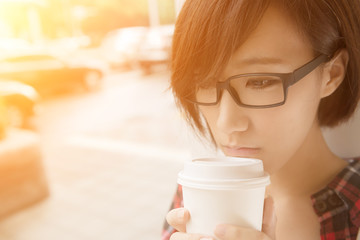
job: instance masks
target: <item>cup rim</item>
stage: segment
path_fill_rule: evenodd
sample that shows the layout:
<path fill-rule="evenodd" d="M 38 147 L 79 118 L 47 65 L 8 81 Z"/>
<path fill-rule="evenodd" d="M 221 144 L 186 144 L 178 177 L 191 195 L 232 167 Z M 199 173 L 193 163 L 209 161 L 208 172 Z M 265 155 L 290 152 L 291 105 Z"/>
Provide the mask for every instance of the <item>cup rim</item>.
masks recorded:
<path fill-rule="evenodd" d="M 206 179 L 199 179 L 187 176 L 184 175 L 182 170 L 178 175 L 178 184 L 182 185 L 183 187 L 187 187 L 201 189 L 223 190 L 244 189 L 257 188 L 261 188 L 266 186 L 270 184 L 270 177 L 268 173 L 264 172 L 263 176 L 251 178 L 239 179 L 214 179 L 210 180 Z"/>

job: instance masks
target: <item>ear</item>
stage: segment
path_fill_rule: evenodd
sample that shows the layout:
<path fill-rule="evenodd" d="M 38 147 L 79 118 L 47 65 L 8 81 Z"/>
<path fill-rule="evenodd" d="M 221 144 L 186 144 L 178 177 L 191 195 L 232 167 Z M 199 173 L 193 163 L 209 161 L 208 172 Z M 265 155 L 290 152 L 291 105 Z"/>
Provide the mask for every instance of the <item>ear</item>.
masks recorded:
<path fill-rule="evenodd" d="M 332 94 L 339 86 L 342 82 L 346 74 L 349 57 L 348 53 L 346 49 L 342 49 L 338 51 L 337 51 L 333 58 L 325 65 L 323 78 L 322 87 L 321 97 L 323 98 L 328 96 Z"/>

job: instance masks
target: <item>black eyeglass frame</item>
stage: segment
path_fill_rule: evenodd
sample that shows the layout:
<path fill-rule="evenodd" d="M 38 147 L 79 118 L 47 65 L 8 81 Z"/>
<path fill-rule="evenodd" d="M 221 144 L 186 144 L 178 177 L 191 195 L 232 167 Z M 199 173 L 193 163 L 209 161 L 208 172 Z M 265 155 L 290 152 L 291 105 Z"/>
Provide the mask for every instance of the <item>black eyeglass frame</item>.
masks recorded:
<path fill-rule="evenodd" d="M 331 59 L 327 55 L 321 54 L 309 62 L 289 73 L 256 73 L 240 74 L 229 77 L 225 81 L 216 83 L 217 94 L 217 98 L 215 102 L 211 103 L 202 103 L 194 101 L 187 99 L 186 100 L 192 103 L 203 106 L 212 106 L 218 104 L 222 96 L 222 92 L 226 89 L 235 101 L 237 105 L 244 107 L 251 108 L 268 108 L 280 106 L 286 103 L 288 88 L 296 83 L 319 66 L 321 64 Z M 266 105 L 250 105 L 242 103 L 238 97 L 235 91 L 231 89 L 230 82 L 232 80 L 241 77 L 245 77 L 247 76 L 273 76 L 278 77 L 282 80 L 283 86 L 284 96 L 284 100 L 278 103 Z"/>

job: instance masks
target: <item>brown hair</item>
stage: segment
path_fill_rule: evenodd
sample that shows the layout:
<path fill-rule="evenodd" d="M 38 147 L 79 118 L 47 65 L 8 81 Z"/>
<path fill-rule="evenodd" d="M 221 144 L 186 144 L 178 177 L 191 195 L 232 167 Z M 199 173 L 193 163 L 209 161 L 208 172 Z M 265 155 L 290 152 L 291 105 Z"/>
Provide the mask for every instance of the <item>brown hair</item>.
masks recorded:
<path fill-rule="evenodd" d="M 198 106 L 186 101 L 185 97 L 194 94 L 195 84 L 198 79 L 219 74 L 224 68 L 231 55 L 246 39 L 258 24 L 270 2 L 275 2 L 284 8 L 294 19 L 302 33 L 310 40 L 314 53 L 332 56 L 340 49 L 346 48 L 349 54 L 349 61 L 347 71 L 343 82 L 333 94 L 321 100 L 318 111 L 318 118 L 321 126 L 334 126 L 350 118 L 356 108 L 360 94 L 359 90 L 360 68 L 360 0 L 354 0 L 221 0 L 186 0 L 177 21 L 173 40 L 172 61 L 171 66 L 172 70 L 171 83 L 172 89 L 178 104 L 183 110 L 187 119 L 192 126 L 204 134 L 205 129 L 200 117 Z"/>

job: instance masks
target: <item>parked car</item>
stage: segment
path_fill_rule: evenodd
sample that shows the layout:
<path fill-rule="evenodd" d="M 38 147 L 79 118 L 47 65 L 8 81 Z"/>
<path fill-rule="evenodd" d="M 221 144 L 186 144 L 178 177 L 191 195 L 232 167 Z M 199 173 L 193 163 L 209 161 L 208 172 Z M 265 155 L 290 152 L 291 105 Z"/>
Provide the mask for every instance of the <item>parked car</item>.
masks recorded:
<path fill-rule="evenodd" d="M 44 54 L 31 54 L 29 55 L 21 55 L 10 57 L 0 60 L 0 78 L 15 80 L 31 86 L 42 96 L 47 96 L 59 92 L 77 89 L 80 87 L 89 91 L 97 89 L 101 87 L 103 74 L 101 70 L 93 67 L 73 65 L 53 56 Z"/>
<path fill-rule="evenodd" d="M 3 103 L 3 115 L 5 115 L 6 123 L 7 126 L 21 128 L 30 128 L 34 127 L 33 123 L 33 119 L 36 114 L 38 110 L 38 106 L 39 96 L 35 89 L 30 86 L 21 83 L 8 80 L 0 80 L 0 98 Z"/>
<path fill-rule="evenodd" d="M 107 33 L 102 42 L 100 48 L 102 55 L 112 68 L 135 68 L 137 63 L 136 60 L 136 55 L 138 51 L 139 47 L 143 42 L 147 31 L 147 27 L 138 26 L 136 27 L 132 27 L 122 28 L 111 31 Z"/>
<path fill-rule="evenodd" d="M 140 66 L 144 73 L 151 73 L 153 65 L 163 64 L 167 64 L 170 58 L 171 51 L 172 39 L 174 31 L 174 25 L 161 25 L 163 26 L 153 27 L 148 29 L 146 36 L 144 40 L 138 49 L 137 60 Z"/>

